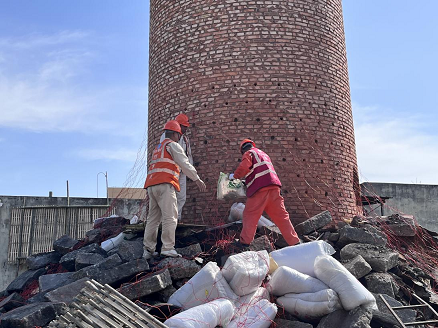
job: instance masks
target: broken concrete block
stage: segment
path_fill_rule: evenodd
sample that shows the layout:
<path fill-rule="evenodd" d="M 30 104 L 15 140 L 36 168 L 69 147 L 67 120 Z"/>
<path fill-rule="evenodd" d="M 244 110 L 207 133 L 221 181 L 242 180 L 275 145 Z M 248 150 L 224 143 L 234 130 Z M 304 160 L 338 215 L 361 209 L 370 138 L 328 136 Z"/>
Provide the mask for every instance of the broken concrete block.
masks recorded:
<path fill-rule="evenodd" d="M 373 310 L 372 312 L 373 316 L 371 322 L 371 326 L 374 327 L 385 327 L 396 328 L 400 327 L 398 322 L 393 315 L 389 315 L 385 313 L 381 312 L 377 310 Z"/>
<path fill-rule="evenodd" d="M 87 278 L 84 278 L 64 286 L 60 287 L 45 294 L 46 299 L 52 302 L 63 302 L 67 304 L 72 303 L 74 299 L 85 286 L 87 281 L 91 280 Z"/>
<path fill-rule="evenodd" d="M 338 247 L 342 247 L 348 244 L 353 243 L 357 243 L 386 246 L 387 241 L 387 237 L 382 233 L 372 226 L 357 228 L 347 225 L 339 230 L 339 239 L 337 242 Z"/>
<path fill-rule="evenodd" d="M 305 221 L 299 224 L 294 226 L 296 232 L 300 235 L 310 234 L 310 233 L 318 230 L 331 222 L 332 222 L 332 217 L 329 211 L 325 211 L 321 213 L 320 213 Z"/>
<path fill-rule="evenodd" d="M 343 263 L 344 267 L 354 276 L 358 279 L 362 278 L 370 272 L 372 271 L 372 270 L 371 266 L 367 263 L 361 255 L 359 255 L 345 263 Z"/>
<path fill-rule="evenodd" d="M 62 255 L 58 252 L 57 251 L 54 251 L 50 252 L 36 254 L 31 256 L 26 259 L 26 263 L 28 267 L 30 270 L 34 270 L 45 267 L 46 266 L 52 263 L 58 263 Z"/>
<path fill-rule="evenodd" d="M 359 328 L 370 328 L 370 324 L 372 317 L 372 310 L 361 306 L 357 307 L 350 311 L 340 310 L 333 312 L 322 318 L 317 328 L 352 328 L 350 327 Z"/>
<path fill-rule="evenodd" d="M 201 247 L 199 243 L 198 243 L 182 248 L 176 248 L 176 251 L 184 257 L 192 258 L 199 255 L 202 251 Z"/>
<path fill-rule="evenodd" d="M 172 282 L 169 270 L 162 271 L 151 276 L 144 277 L 144 278 L 134 283 L 124 285 L 119 288 L 119 292 L 131 300 L 137 299 L 159 291 L 164 289 L 172 284 Z"/>
<path fill-rule="evenodd" d="M 6 313 L 1 316 L 1 322 L 0 327 L 5 328 L 17 328 L 40 327 L 46 326 L 49 322 L 55 319 L 56 315 L 63 313 L 66 309 L 64 303 L 58 303 L 42 302 L 27 305 L 17 308 Z"/>
<path fill-rule="evenodd" d="M 76 256 L 75 263 L 75 270 L 77 271 L 88 266 L 96 264 L 100 262 L 105 258 L 103 255 L 95 253 L 80 253 Z"/>
<path fill-rule="evenodd" d="M 127 279 L 140 273 L 149 270 L 149 265 L 146 259 L 140 258 L 142 259 L 133 260 L 129 262 L 121 264 L 113 269 L 108 271 L 104 275 L 94 280 L 96 280 L 102 284 L 109 284 L 111 285 Z"/>
<path fill-rule="evenodd" d="M 393 317 L 392 314 L 381 298 L 380 295 L 384 296 L 383 297 L 388 303 L 391 307 L 402 306 L 404 305 L 390 296 L 385 294 L 375 294 L 376 303 L 378 308 L 380 312 L 390 316 Z M 416 315 L 416 311 L 413 309 L 403 309 L 401 310 L 397 310 L 397 314 L 403 322 L 411 322 L 415 321 Z"/>
<path fill-rule="evenodd" d="M 143 244 L 143 239 L 141 238 L 136 238 L 138 239 L 128 240 L 123 240 L 117 248 L 117 252 L 123 262 L 128 262 L 133 260 L 142 258 L 143 253 L 144 249 Z"/>
<path fill-rule="evenodd" d="M 369 291 L 373 293 L 379 294 L 379 293 L 383 294 L 387 294 L 393 298 L 395 298 L 395 296 L 398 292 L 399 288 L 394 279 L 390 274 L 386 273 L 373 273 L 366 276 L 365 277 L 366 286 Z"/>
<path fill-rule="evenodd" d="M 171 285 L 162 290 L 157 292 L 156 294 L 159 301 L 166 303 L 168 302 L 168 300 L 173 293 L 176 292 L 176 288 Z"/>
<path fill-rule="evenodd" d="M 271 226 L 267 227 L 261 227 L 256 230 L 261 234 L 265 235 L 269 238 L 274 241 L 274 245 L 279 248 L 283 248 L 289 246 L 288 244 L 282 235 L 279 228 L 275 226 Z"/>
<path fill-rule="evenodd" d="M 19 276 L 9 284 L 9 286 L 5 289 L 10 293 L 15 292 L 19 292 L 25 289 L 27 285 L 37 279 L 42 275 L 46 273 L 46 269 L 44 268 L 40 268 L 42 269 L 34 270 L 30 270 L 26 271 Z"/>
<path fill-rule="evenodd" d="M 2 308 L 3 307 L 5 311 L 9 311 L 13 309 L 21 306 L 24 305 L 25 301 L 21 296 L 21 295 L 15 292 L 14 292 L 6 298 L 1 301 L 0 304 L 0 308 Z"/>
<path fill-rule="evenodd" d="M 71 271 L 75 271 L 75 265 L 76 257 L 81 253 L 96 253 L 102 255 L 106 258 L 107 254 L 106 251 L 102 249 L 99 245 L 95 244 L 92 244 L 73 251 L 61 257 L 60 261 L 59 262 L 66 270 Z"/>
<path fill-rule="evenodd" d="M 67 235 L 64 235 L 61 237 L 53 243 L 53 249 L 64 255 L 68 253 L 73 250 L 74 246 L 79 243 L 79 241 L 74 239 Z"/>
<path fill-rule="evenodd" d="M 39 279 L 39 288 L 40 292 L 47 292 L 55 289 L 70 283 L 74 281 L 72 278 L 73 272 L 68 272 L 64 273 L 50 274 L 40 276 Z"/>
<path fill-rule="evenodd" d="M 194 262 L 183 258 L 166 258 L 157 264 L 157 269 L 163 269 L 167 268 L 169 270 L 172 280 L 177 280 L 185 278 L 190 278 L 194 276 L 198 272 L 201 270 L 201 267 Z"/>
<path fill-rule="evenodd" d="M 332 233 L 334 232 L 330 233 L 329 238 L 328 236 L 328 241 L 333 242 L 331 243 L 336 243 L 339 239 L 339 233 Z"/>
<path fill-rule="evenodd" d="M 386 227 L 390 229 L 396 236 L 415 236 L 417 232 L 417 228 L 414 217 L 409 215 L 403 215 L 396 214 L 389 216 L 386 222 Z"/>
<path fill-rule="evenodd" d="M 352 243 L 342 248 L 340 254 L 341 260 L 345 261 L 353 258 L 357 256 L 357 255 L 361 255 L 374 271 L 381 272 L 385 272 L 396 266 L 398 261 L 398 253 L 386 248 L 382 246 L 377 246 L 368 244 L 356 243 Z"/>
<path fill-rule="evenodd" d="M 102 228 L 114 229 L 114 228 L 122 226 L 129 224 L 130 221 L 122 217 L 120 217 L 114 216 L 116 217 L 112 217 L 100 218 L 103 220 L 96 221 L 93 228 L 95 229 Z"/>
<path fill-rule="evenodd" d="M 262 236 L 257 238 L 252 241 L 249 247 L 249 250 L 252 251 L 259 251 L 264 250 L 268 251 L 268 253 L 272 252 L 274 249 L 274 248 L 268 237 L 265 235 Z"/>
<path fill-rule="evenodd" d="M 75 280 L 78 280 L 87 277 L 91 279 L 94 279 L 100 282 L 106 280 L 106 275 L 112 275 L 115 267 L 123 263 L 118 254 L 114 254 L 98 263 L 84 268 L 74 273 L 71 277 Z"/>
<path fill-rule="evenodd" d="M 277 325 L 274 327 L 283 328 L 313 328 L 313 325 L 311 324 L 298 321 L 293 321 L 277 318 L 273 322 Z"/>
<path fill-rule="evenodd" d="M 45 296 L 46 292 L 40 292 L 30 298 L 26 301 L 26 304 L 31 304 L 43 302 L 47 302 L 47 299 L 46 301 Z"/>

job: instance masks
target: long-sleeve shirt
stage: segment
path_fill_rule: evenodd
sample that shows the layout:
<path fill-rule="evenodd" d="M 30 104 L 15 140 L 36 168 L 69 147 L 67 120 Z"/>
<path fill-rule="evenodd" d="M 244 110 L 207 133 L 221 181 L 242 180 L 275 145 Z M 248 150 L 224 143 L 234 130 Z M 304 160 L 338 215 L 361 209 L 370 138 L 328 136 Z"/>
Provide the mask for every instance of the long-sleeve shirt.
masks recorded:
<path fill-rule="evenodd" d="M 199 177 L 195 168 L 189 161 L 189 160 L 180 144 L 176 142 L 172 142 L 167 145 L 166 149 L 170 154 L 175 162 L 181 169 L 184 174 L 190 179 L 194 181 L 198 180 L 200 178 Z"/>
<path fill-rule="evenodd" d="M 234 178 L 239 179 L 241 179 L 245 177 L 250 171 L 250 169 L 252 165 L 252 156 L 250 151 L 248 151 L 243 154 L 241 162 L 237 168 L 234 173 Z"/>
<path fill-rule="evenodd" d="M 194 165 L 193 164 L 193 160 L 191 148 L 189 139 L 188 138 L 186 135 L 182 135 L 179 141 L 179 145 L 180 144 L 189 160 L 190 164 Z M 160 138 L 160 144 L 165 138 L 165 133 L 163 133 Z"/>

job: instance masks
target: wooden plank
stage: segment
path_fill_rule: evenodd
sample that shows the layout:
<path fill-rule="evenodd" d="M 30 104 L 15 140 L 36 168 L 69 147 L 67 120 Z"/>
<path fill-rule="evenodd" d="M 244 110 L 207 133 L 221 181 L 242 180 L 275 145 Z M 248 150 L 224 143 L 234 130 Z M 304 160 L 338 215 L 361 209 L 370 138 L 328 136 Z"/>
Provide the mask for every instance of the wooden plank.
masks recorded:
<path fill-rule="evenodd" d="M 130 303 L 124 302 L 119 298 L 117 296 L 110 293 L 108 291 L 102 290 L 102 292 L 106 293 L 107 296 L 116 302 L 118 302 L 119 306 L 123 308 L 123 312 L 126 313 L 126 312 L 130 313 L 130 315 L 135 317 L 145 323 L 150 323 L 150 321 L 148 317 L 144 315 L 143 314 L 139 309 L 145 311 L 139 307 L 134 303 L 130 301 Z M 151 327 L 155 327 L 157 326 L 153 326 Z"/>

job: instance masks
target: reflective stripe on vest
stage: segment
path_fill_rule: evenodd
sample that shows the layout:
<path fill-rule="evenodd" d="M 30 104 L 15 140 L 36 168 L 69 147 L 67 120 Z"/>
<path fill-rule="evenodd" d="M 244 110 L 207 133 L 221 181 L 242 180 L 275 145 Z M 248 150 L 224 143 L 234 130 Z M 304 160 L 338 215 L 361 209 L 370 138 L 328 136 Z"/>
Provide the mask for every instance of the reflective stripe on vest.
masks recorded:
<path fill-rule="evenodd" d="M 148 188 L 150 186 L 166 183 L 172 184 L 178 192 L 180 190 L 179 179 L 180 168 L 172 158 L 166 147 L 173 141 L 169 139 L 165 139 L 164 141 L 157 146 L 154 150 L 152 158 L 149 165 L 147 177 L 145 183 L 144 188 Z"/>
<path fill-rule="evenodd" d="M 256 148 L 254 148 L 248 151 L 252 153 L 252 166 L 250 172 L 245 176 L 245 180 L 247 188 L 247 196 L 250 197 L 258 190 L 265 187 L 269 186 L 274 185 L 281 187 L 281 183 L 274 168 L 269 156 L 262 151 Z"/>

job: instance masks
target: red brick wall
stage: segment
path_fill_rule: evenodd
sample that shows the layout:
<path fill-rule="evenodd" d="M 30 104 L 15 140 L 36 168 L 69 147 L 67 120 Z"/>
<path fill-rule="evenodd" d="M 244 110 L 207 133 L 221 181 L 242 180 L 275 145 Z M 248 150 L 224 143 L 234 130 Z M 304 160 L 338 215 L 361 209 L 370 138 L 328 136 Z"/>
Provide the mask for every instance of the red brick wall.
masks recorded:
<path fill-rule="evenodd" d="M 355 188 L 357 184 L 357 167 L 344 34 L 341 0 L 151 0 L 149 109 L 148 136 L 149 155 L 157 143 L 164 123 L 184 111 L 193 123 L 189 135 L 191 139 L 196 169 L 209 188 L 204 195 L 198 192 L 194 183 L 188 183 L 188 200 L 182 218 L 192 222 L 212 222 L 225 220 L 230 204 L 216 201 L 216 185 L 219 172 L 233 172 L 241 157 L 238 146 L 242 138 L 252 138 L 260 148 L 270 155 L 283 184 L 283 194 L 293 223 L 297 223 L 328 208 L 335 217 L 350 217 L 357 212 Z"/>

